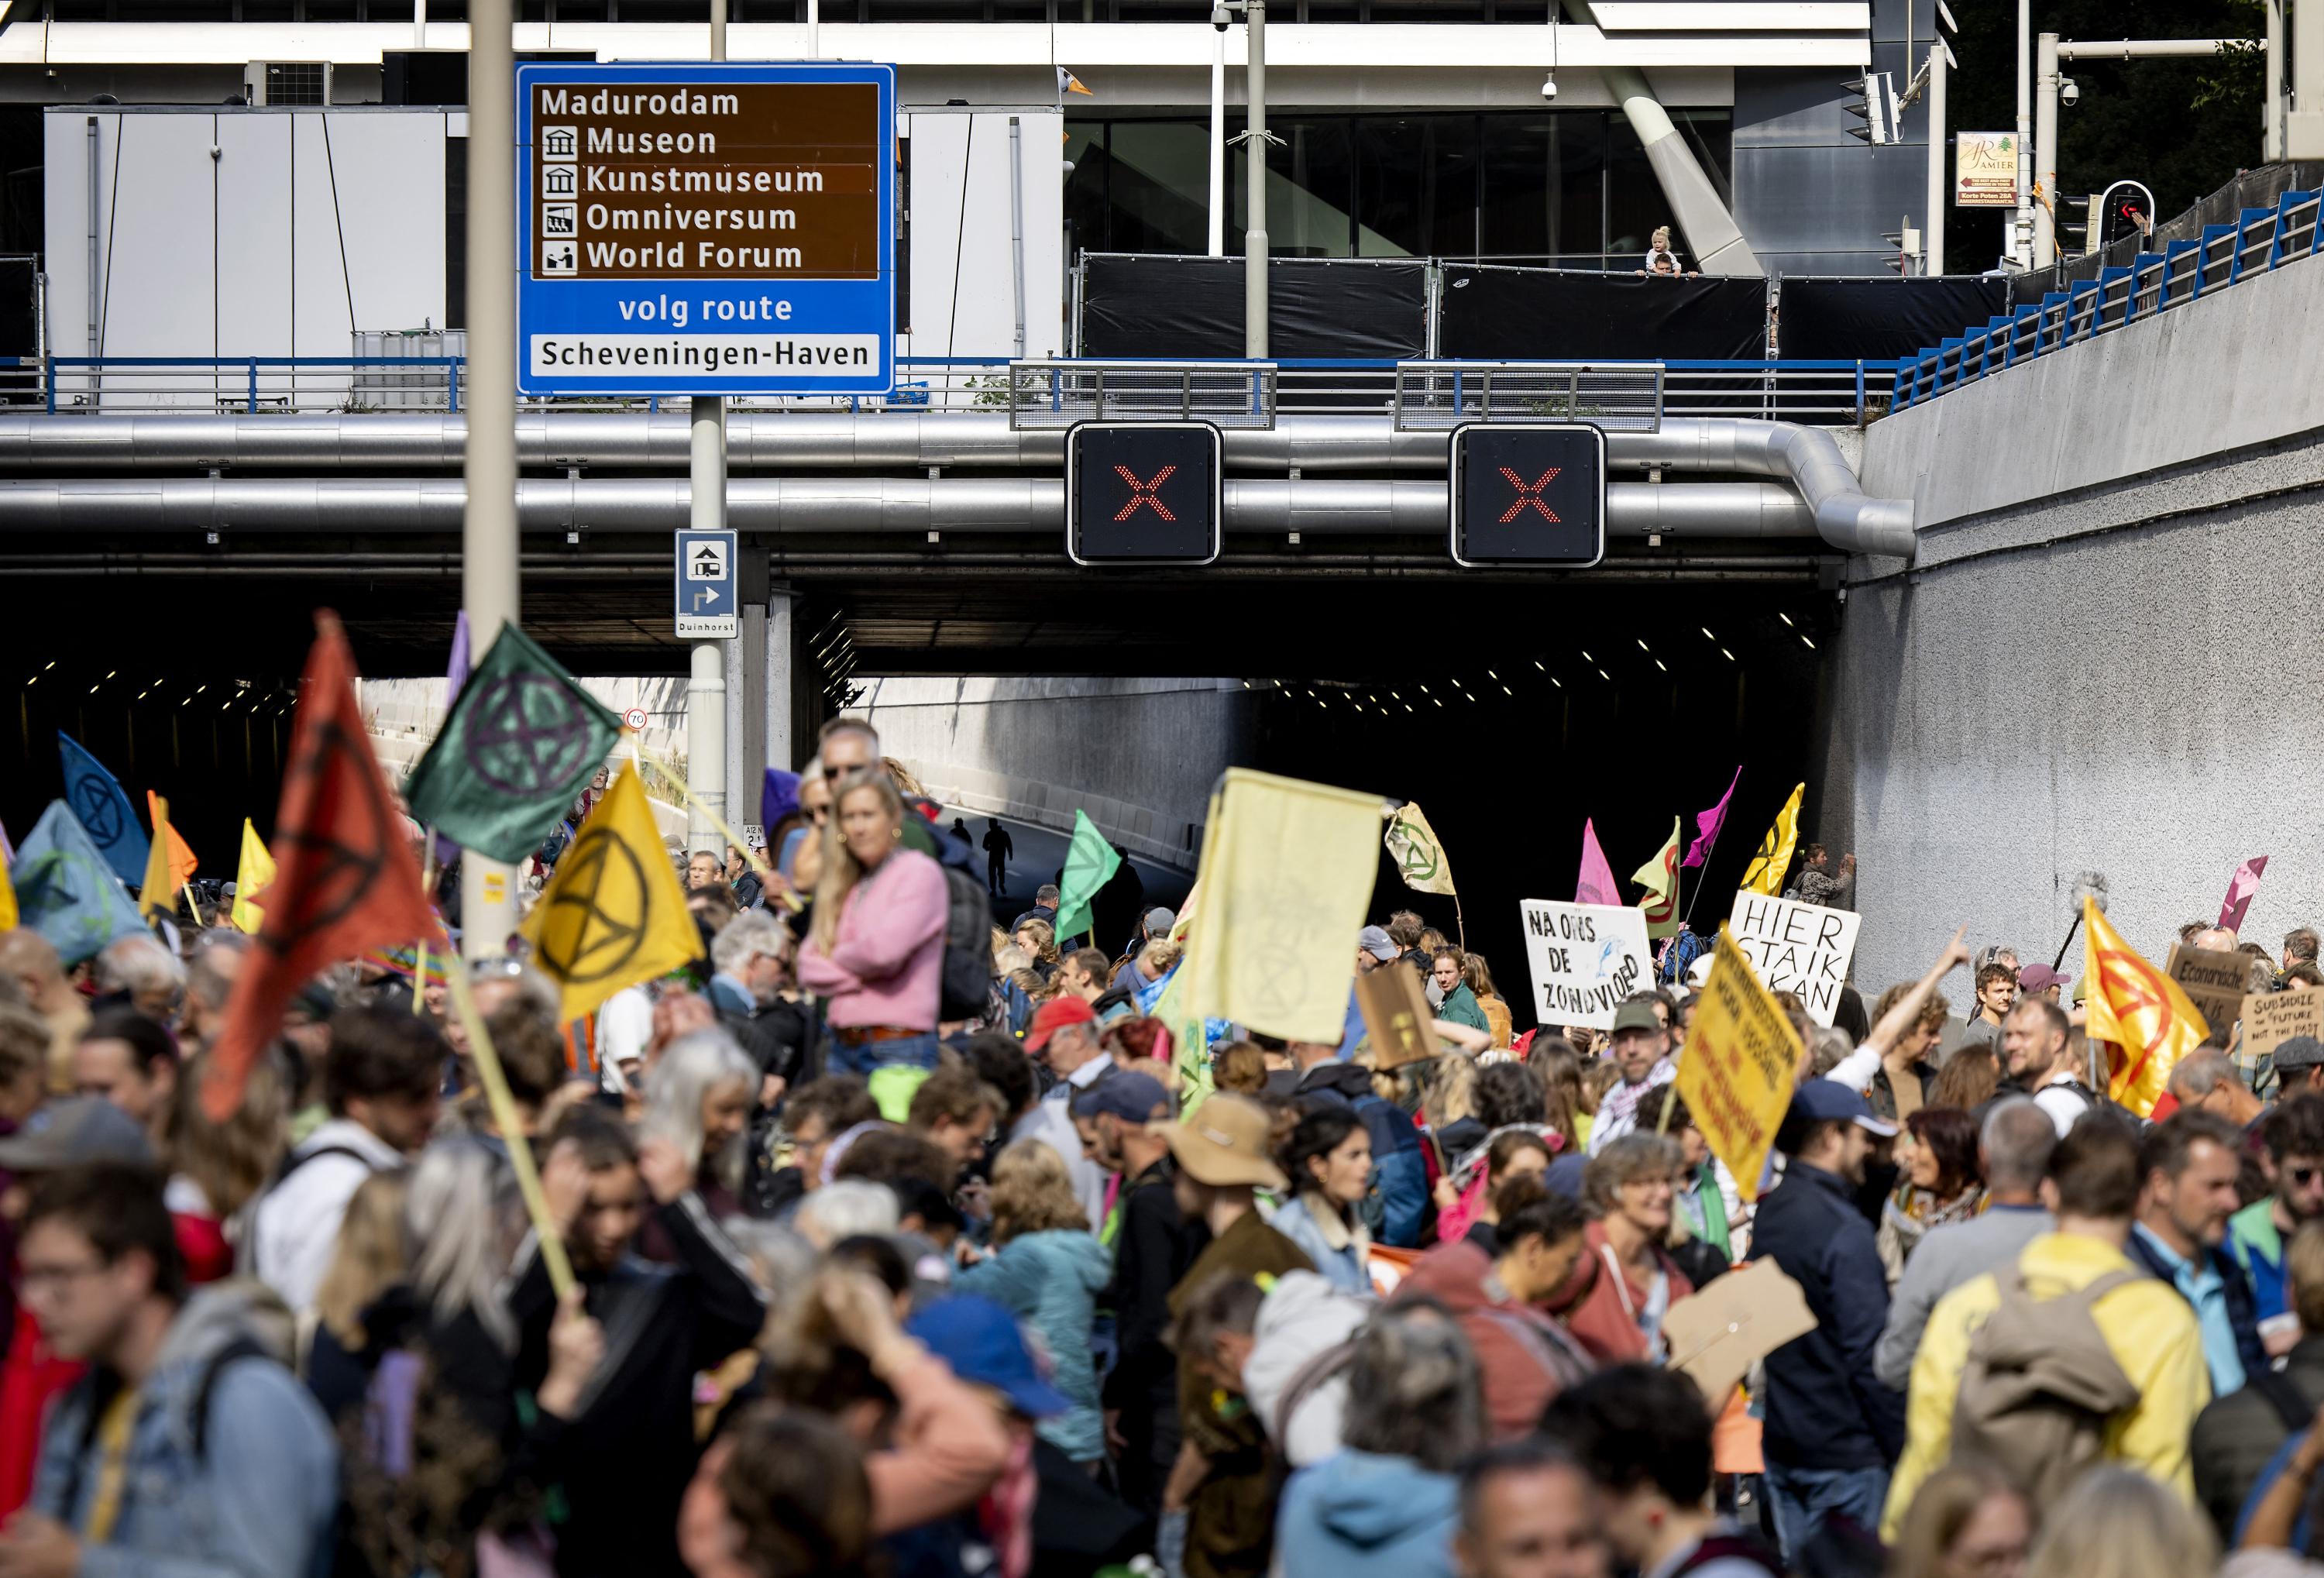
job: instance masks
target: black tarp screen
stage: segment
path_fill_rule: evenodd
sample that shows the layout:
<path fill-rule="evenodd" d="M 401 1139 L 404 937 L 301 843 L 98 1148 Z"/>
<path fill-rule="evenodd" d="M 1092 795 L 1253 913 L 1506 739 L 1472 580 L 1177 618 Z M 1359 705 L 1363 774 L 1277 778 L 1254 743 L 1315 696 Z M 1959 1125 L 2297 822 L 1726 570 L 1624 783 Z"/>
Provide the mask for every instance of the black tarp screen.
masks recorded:
<path fill-rule="evenodd" d="M 1580 272 L 1445 264 L 1438 354 L 1446 359 L 1674 360 L 1762 360 L 1765 354 L 1766 282 L 1758 279 L 1673 279 Z"/>
<path fill-rule="evenodd" d="M 1780 345 L 1784 359 L 1895 361 L 1978 328 L 2007 310 L 2007 280 L 1941 276 L 1923 278 L 1785 280 L 1780 296 Z"/>
<path fill-rule="evenodd" d="M 1239 358 L 1244 354 L 1244 265 L 1241 259 L 1092 254 L 1084 256 L 1082 355 L 1092 357 Z M 1328 357 L 1412 360 L 1425 355 L 1427 284 L 1425 263 L 1276 259 L 1268 266 L 1270 355 L 1276 358 Z"/>

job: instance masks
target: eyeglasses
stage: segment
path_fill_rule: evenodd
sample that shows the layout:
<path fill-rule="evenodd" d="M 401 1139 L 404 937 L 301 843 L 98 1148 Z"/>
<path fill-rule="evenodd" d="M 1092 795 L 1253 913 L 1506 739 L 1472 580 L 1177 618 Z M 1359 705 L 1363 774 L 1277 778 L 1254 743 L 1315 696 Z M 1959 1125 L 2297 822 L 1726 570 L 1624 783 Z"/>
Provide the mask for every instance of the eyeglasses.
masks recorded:
<path fill-rule="evenodd" d="M 23 1292 L 29 1296 L 56 1289 L 106 1270 L 106 1266 L 99 1262 L 88 1262 L 77 1265 L 58 1265 L 47 1266 L 25 1263 L 19 1269 L 19 1283 Z"/>

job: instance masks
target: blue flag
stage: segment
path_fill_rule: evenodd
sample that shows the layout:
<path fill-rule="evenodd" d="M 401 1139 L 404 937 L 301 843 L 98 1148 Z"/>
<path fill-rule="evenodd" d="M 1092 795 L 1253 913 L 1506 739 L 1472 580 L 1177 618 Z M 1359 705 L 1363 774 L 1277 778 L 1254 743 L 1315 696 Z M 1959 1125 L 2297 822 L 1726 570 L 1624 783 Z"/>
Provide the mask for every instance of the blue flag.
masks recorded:
<path fill-rule="evenodd" d="M 64 803 L 114 874 L 125 883 L 137 884 L 143 881 L 151 846 L 132 801 L 108 771 L 78 743 L 60 731 L 58 736 L 64 789 Z"/>
<path fill-rule="evenodd" d="M 21 923 L 51 941 L 67 967 L 93 955 L 119 936 L 151 934 L 134 903 L 91 835 L 63 801 L 52 801 L 19 848 L 9 872 L 16 892 Z"/>

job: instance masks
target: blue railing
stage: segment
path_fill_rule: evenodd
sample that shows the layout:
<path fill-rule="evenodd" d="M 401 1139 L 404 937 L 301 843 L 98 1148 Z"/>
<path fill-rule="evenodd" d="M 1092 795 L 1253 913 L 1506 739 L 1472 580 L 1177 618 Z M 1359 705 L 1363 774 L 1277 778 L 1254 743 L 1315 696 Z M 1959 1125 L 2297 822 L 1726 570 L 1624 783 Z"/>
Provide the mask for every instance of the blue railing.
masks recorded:
<path fill-rule="evenodd" d="M 2161 253 L 2140 253 L 2130 263 L 2103 266 L 2096 279 L 2074 281 L 2066 290 L 2049 291 L 2039 304 L 2028 303 L 1899 362 L 1895 370 L 1893 408 L 1900 410 L 2015 365 L 2171 309 L 2293 262 L 2324 254 L 2324 194 L 2313 190 L 2283 192 L 2273 208 L 2245 208 L 2236 222 L 2204 226 L 2200 238 L 2169 241 Z"/>

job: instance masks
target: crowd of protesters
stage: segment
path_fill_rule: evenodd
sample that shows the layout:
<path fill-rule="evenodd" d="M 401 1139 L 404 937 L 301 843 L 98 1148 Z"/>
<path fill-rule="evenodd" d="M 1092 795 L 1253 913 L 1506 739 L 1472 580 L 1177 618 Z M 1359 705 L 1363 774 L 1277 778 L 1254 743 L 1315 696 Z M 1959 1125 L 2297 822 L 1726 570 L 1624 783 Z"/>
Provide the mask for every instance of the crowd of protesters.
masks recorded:
<path fill-rule="evenodd" d="M 1486 964 L 1398 909 L 1350 938 L 1359 973 L 1409 969 L 1436 1017 L 1441 1057 L 1380 1068 L 1357 1011 L 1338 1043 L 1285 1042 L 1229 1025 L 1185 1047 L 1149 1011 L 1180 961 L 1186 925 L 1140 904 L 1122 935 L 1060 946 L 1057 891 L 991 927 L 982 1002 L 959 1018 L 949 870 L 999 887 L 1010 845 L 945 820 L 855 719 L 826 728 L 767 869 L 738 849 L 679 853 L 703 956 L 566 1025 L 555 985 L 520 956 L 475 965 L 474 1006 L 513 1097 L 514 1130 L 481 1097 L 472 1040 L 438 984 L 353 961 L 309 985 L 232 1117 L 214 1122 L 195 1096 L 250 939 L 185 915 L 177 949 L 133 935 L 71 969 L 32 930 L 0 933 L 0 1578 L 660 1573 L 720 1578 L 1163 1573 L 1176 1578 L 1852 1574 L 1931 1578 L 2324 1573 L 2324 1043 L 2298 1037 L 2254 1059 L 2232 1031 L 2179 1060 L 2151 1118 L 2111 1102 L 2067 979 L 1990 947 L 1957 1015 L 1942 992 L 1969 948 L 1821 1025 L 1781 995 L 1805 1050 L 1766 1176 L 1741 1187 L 1674 1088 L 1703 973 L 1632 996 L 1604 1029 L 1517 1026 Z M 1713 1396 L 1672 1324 L 1748 1261 L 1795 1284 L 1809 1325 Z M 2188 940 L 2251 954 L 2256 990 L 2314 989 L 2318 936 L 2297 930 L 2277 954 L 2190 927 Z M 1803 896 L 1849 902 L 1855 867 L 1813 852 Z M 539 1222 L 559 1238 L 578 1285 L 560 1297 Z M 540 1213 L 519 1197 L 519 1149 L 539 1166 Z"/>

